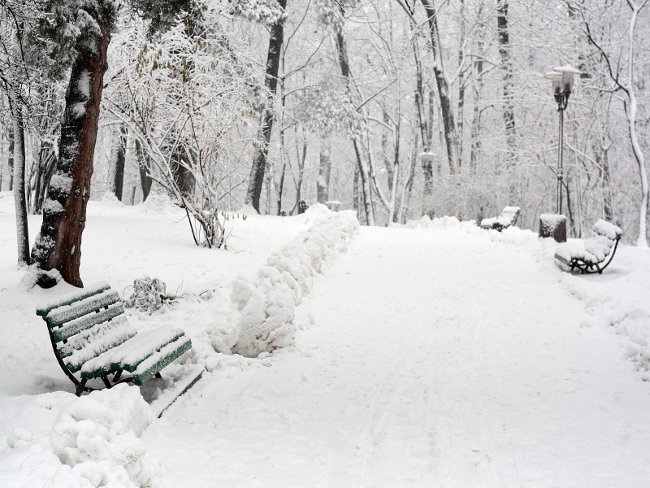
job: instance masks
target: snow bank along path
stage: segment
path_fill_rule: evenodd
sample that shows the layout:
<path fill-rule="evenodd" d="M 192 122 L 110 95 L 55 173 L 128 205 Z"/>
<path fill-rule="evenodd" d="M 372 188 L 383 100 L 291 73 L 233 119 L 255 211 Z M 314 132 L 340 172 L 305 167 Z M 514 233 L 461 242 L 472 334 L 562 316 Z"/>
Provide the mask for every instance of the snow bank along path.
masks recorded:
<path fill-rule="evenodd" d="M 583 304 L 563 290 L 561 271 L 539 262 L 529 250 L 460 229 L 362 229 L 345 254 L 339 257 L 297 309 L 296 344 L 261 360 L 230 356 L 142 435 L 147 449 L 166 469 L 160 474 L 162 486 L 331 487 L 383 486 L 388 487 L 646 487 L 650 478 L 650 388 L 640 378 L 608 329 L 594 323 Z"/>

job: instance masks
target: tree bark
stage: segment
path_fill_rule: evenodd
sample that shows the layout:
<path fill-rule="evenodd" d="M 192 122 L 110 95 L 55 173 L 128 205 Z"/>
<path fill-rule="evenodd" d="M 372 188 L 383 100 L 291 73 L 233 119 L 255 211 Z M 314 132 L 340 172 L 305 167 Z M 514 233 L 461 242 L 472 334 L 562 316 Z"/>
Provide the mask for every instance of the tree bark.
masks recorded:
<path fill-rule="evenodd" d="M 510 50 L 509 26 L 508 9 L 509 5 L 507 0 L 497 0 L 497 29 L 499 49 L 501 60 L 501 67 L 503 75 L 503 117 L 505 125 L 507 151 L 505 165 L 507 171 L 511 170 L 515 166 L 516 150 L 516 130 L 513 101 L 513 95 L 512 64 Z"/>
<path fill-rule="evenodd" d="M 25 190 L 25 138 L 22 106 L 18 96 L 10 96 L 10 100 L 13 125 L 13 189 L 15 205 L 16 233 L 17 238 L 18 264 L 23 265 L 30 265 L 29 238 L 27 212 L 27 202 Z"/>
<path fill-rule="evenodd" d="M 122 202 L 123 196 L 123 192 L 124 176 L 126 156 L 127 134 L 127 129 L 126 125 L 121 125 L 119 129 L 118 138 L 115 148 L 115 170 L 113 184 L 115 196 Z"/>
<path fill-rule="evenodd" d="M 422 140 L 423 152 L 430 152 L 431 130 L 427 116 L 425 106 L 422 68 L 417 45 L 413 42 L 413 48 L 416 71 L 416 87 L 414 99 L 418 118 L 418 124 Z M 422 166 L 424 179 L 423 198 L 423 205 L 422 214 L 432 218 L 434 213 L 433 206 L 433 161 L 426 159 L 422 159 Z M 414 175 L 410 175 L 412 179 Z"/>
<path fill-rule="evenodd" d="M 151 166 L 148 155 L 145 152 L 139 139 L 135 138 L 136 155 L 138 162 L 141 185 L 143 194 L 143 203 L 148 198 L 152 185 L 153 180 L 150 174 Z"/>
<path fill-rule="evenodd" d="M 14 136 L 14 124 L 10 123 L 7 128 L 7 137 L 9 145 L 8 152 L 7 165 L 3 175 L 1 191 L 10 191 L 13 189 L 14 155 L 14 149 L 15 145 Z"/>
<path fill-rule="evenodd" d="M 87 202 L 90 196 L 90 184 L 92 173 L 104 74 L 107 68 L 107 49 L 110 42 L 110 28 L 100 35 L 91 35 L 79 41 L 79 53 L 72 67 L 66 98 L 66 107 L 63 118 L 57 169 L 50 186 L 44 207 L 41 231 L 32 251 L 33 260 L 44 270 L 57 269 L 67 283 L 80 287 L 84 286 L 79 271 L 80 266 L 82 233 L 85 227 Z"/>
<path fill-rule="evenodd" d="M 331 149 L 330 142 L 324 137 L 322 137 L 320 142 L 319 159 L 319 169 L 317 183 L 317 199 L 318 203 L 325 204 L 329 199 L 329 189 L 331 170 Z"/>
<path fill-rule="evenodd" d="M 271 32 L 267 54 L 265 85 L 270 95 L 265 104 L 262 116 L 262 122 L 258 136 L 258 147 L 253 160 L 245 203 L 251 204 L 256 211 L 260 213 L 260 200 L 267 162 L 268 150 L 272 132 L 274 118 L 273 103 L 273 97 L 277 91 L 278 77 L 284 33 L 284 16 L 280 18 L 271 28 Z M 286 8 L 287 0 L 276 0 L 282 9 Z"/>
<path fill-rule="evenodd" d="M 358 187 L 361 191 L 361 196 L 363 200 L 363 208 L 367 225 L 374 225 L 374 218 L 371 199 L 371 194 L 369 172 L 367 165 L 363 159 L 361 151 L 359 137 L 355 134 L 352 138 L 359 173 L 360 183 Z M 344 37 L 340 25 L 336 32 L 336 45 L 341 73 L 345 79 L 349 90 L 351 78 L 348 55 Z"/>
<path fill-rule="evenodd" d="M 480 107 L 484 84 L 483 76 L 484 66 L 483 57 L 485 53 L 485 44 L 484 40 L 485 32 L 485 24 L 481 22 L 477 27 L 476 35 L 478 56 L 476 58 L 473 65 L 475 82 L 473 86 L 473 112 L 470 133 L 471 144 L 470 151 L 470 175 L 476 172 L 478 158 L 480 154 L 482 145 L 480 137 L 481 127 L 481 109 Z M 481 19 L 484 3 L 481 2 L 478 8 L 477 17 Z"/>
<path fill-rule="evenodd" d="M 444 137 L 447 149 L 447 156 L 450 175 L 456 174 L 458 166 L 458 139 L 454 114 L 451 105 L 449 85 L 444 68 L 437 19 L 437 13 L 432 0 L 420 0 L 427 14 L 434 60 L 433 69 L 437 87 L 443 126 Z"/>
<path fill-rule="evenodd" d="M 466 25 L 465 0 L 460 0 L 460 34 L 458 56 L 458 64 L 459 68 L 458 81 L 458 90 L 457 113 L 458 117 L 457 128 L 459 138 L 458 151 L 458 172 L 462 172 L 463 160 L 463 144 L 464 118 L 465 90 L 466 92 L 465 81 L 465 77 L 463 67 L 465 57 L 464 52 L 466 37 Z"/>

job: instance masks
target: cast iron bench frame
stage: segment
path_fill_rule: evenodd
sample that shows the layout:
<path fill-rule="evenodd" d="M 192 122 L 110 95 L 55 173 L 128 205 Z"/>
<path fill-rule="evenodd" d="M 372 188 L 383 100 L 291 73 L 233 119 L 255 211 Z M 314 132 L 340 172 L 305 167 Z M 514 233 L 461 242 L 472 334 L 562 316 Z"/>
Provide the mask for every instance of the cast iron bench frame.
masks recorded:
<path fill-rule="evenodd" d="M 594 232 L 599 235 L 608 238 L 613 243 L 610 249 L 610 251 L 603 260 L 596 262 L 590 262 L 578 257 L 573 257 L 568 261 L 562 256 L 555 253 L 554 258 L 565 266 L 568 267 L 570 272 L 571 272 L 577 269 L 580 270 L 581 274 L 592 274 L 596 273 L 601 274 L 610 264 L 616 252 L 622 233 L 617 233 L 615 239 L 611 239 L 607 236 L 599 232 L 596 226 L 594 228 Z"/>

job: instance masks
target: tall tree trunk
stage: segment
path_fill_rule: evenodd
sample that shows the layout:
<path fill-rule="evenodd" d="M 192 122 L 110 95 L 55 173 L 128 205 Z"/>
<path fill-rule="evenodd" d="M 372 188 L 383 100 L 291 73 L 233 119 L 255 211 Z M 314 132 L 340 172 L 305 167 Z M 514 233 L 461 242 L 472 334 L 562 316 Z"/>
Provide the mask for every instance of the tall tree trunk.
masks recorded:
<path fill-rule="evenodd" d="M 31 212 L 34 214 L 41 213 L 47 190 L 53 175 L 56 168 L 56 156 L 54 152 L 53 144 L 49 140 L 44 138 L 40 141 L 41 146 L 39 152 L 39 158 L 38 163 L 32 176 L 34 183 L 33 198 L 31 202 Z"/>
<path fill-rule="evenodd" d="M 138 161 L 140 179 L 143 195 L 143 203 L 148 197 L 151 190 L 153 180 L 150 174 L 151 169 L 151 165 L 149 161 L 149 156 L 145 152 L 139 139 L 135 137 L 135 145 L 137 161 Z"/>
<path fill-rule="evenodd" d="M 456 174 L 458 166 L 458 139 L 454 114 L 451 106 L 451 102 L 449 85 L 444 68 L 442 52 L 437 21 L 437 13 L 434 5 L 433 0 L 420 0 L 427 14 L 430 33 L 434 62 L 433 69 L 437 87 L 443 126 L 444 137 L 447 149 L 447 156 L 450 175 Z"/>
<path fill-rule="evenodd" d="M 25 190 L 25 158 L 26 154 L 25 147 L 25 138 L 23 116 L 22 103 L 16 95 L 14 91 L 10 87 L 10 101 L 13 125 L 13 189 L 15 205 L 16 233 L 17 238 L 18 264 L 23 265 L 30 265 L 29 239 L 27 212 L 27 202 Z"/>
<path fill-rule="evenodd" d="M 92 173 L 104 74 L 107 68 L 107 49 L 110 42 L 110 29 L 106 29 L 106 33 L 90 36 L 79 41 L 79 53 L 72 67 L 66 98 L 66 107 L 63 118 L 57 170 L 52 180 L 44 207 L 41 231 L 32 251 L 33 260 L 44 270 L 58 269 L 65 281 L 75 286 L 82 287 L 83 283 L 79 274 L 82 233 L 85 227 L 87 202 L 90 196 L 90 184 Z"/>
<path fill-rule="evenodd" d="M 479 22 L 476 34 L 478 55 L 473 63 L 475 84 L 473 86 L 473 111 L 471 128 L 470 169 L 470 173 L 474 174 L 476 170 L 478 158 L 480 154 L 482 144 L 480 139 L 481 125 L 480 121 L 481 117 L 481 101 L 484 85 L 483 75 L 484 67 L 483 57 L 485 53 L 485 44 L 484 40 L 485 32 L 485 23 Z M 477 17 L 481 19 L 484 3 L 481 2 L 478 8 Z"/>
<path fill-rule="evenodd" d="M 510 49 L 511 49 L 509 34 L 508 0 L 497 0 L 497 31 L 503 81 L 502 87 L 503 91 L 503 117 L 505 125 L 507 151 L 505 164 L 506 170 L 511 171 L 515 164 L 516 152 L 516 129 L 514 113 L 513 98 L 514 87 L 512 78 L 513 73 Z"/>
<path fill-rule="evenodd" d="M 388 132 L 385 128 L 382 131 L 381 140 L 381 144 L 384 166 L 386 170 L 388 183 L 388 187 L 392 188 L 393 184 L 394 172 L 392 159 L 389 151 L 388 144 Z M 382 110 L 383 114 L 383 121 L 386 126 L 389 126 L 391 122 L 388 114 L 386 110 Z"/>
<path fill-rule="evenodd" d="M 369 173 L 368 167 L 362 156 L 361 145 L 358 135 L 353 135 L 352 140 L 358 167 L 360 180 L 360 188 L 363 201 L 363 208 L 367 225 L 374 225 L 374 218 L 371 199 L 371 193 Z M 341 27 L 339 26 L 336 32 L 336 46 L 341 72 L 346 81 L 349 91 L 350 87 L 351 75 L 347 50 Z"/>
<path fill-rule="evenodd" d="M 329 189 L 331 170 L 331 149 L 330 142 L 325 137 L 321 137 L 319 155 L 319 169 L 317 183 L 317 199 L 318 203 L 325 204 L 329 199 Z"/>
<path fill-rule="evenodd" d="M 463 141 L 464 119 L 464 115 L 465 93 L 466 89 L 465 84 L 465 78 L 463 66 L 465 57 L 464 53 L 466 37 L 466 25 L 465 0 L 460 0 L 460 33 L 458 57 L 459 74 L 458 75 L 458 90 L 457 113 L 458 117 L 457 128 L 459 138 L 458 149 L 458 172 L 462 172 L 463 160 Z"/>
<path fill-rule="evenodd" d="M 413 42 L 413 48 L 416 71 L 416 87 L 414 99 L 418 120 L 418 124 L 421 135 L 423 150 L 426 153 L 430 152 L 431 131 L 432 129 L 429 125 L 429 120 L 426 113 L 422 68 L 417 45 Z M 433 203 L 433 161 L 427 158 L 422 159 L 422 166 L 424 179 L 423 200 L 423 205 L 422 214 L 432 218 L 434 214 Z M 412 179 L 415 175 L 410 175 Z"/>
<path fill-rule="evenodd" d="M 13 188 L 14 157 L 15 138 L 14 135 L 14 124 L 10 123 L 7 128 L 7 137 L 9 146 L 8 151 L 7 165 L 4 172 L 2 183 L 1 191 L 11 191 Z"/>
<path fill-rule="evenodd" d="M 272 27 L 267 55 L 265 85 L 271 97 L 265 103 L 262 116 L 262 122 L 258 137 L 258 147 L 253 160 L 245 203 L 251 204 L 256 211 L 260 213 L 260 199 L 267 162 L 268 150 L 272 132 L 274 116 L 272 96 L 276 93 L 284 32 L 284 17 L 280 17 Z M 276 0 L 282 9 L 286 8 L 287 0 Z"/>
<path fill-rule="evenodd" d="M 115 148 L 115 170 L 113 184 L 114 192 L 118 200 L 122 201 L 123 197 L 123 192 L 124 176 L 126 156 L 127 136 L 127 129 L 126 125 L 121 125 L 119 129 L 118 138 Z"/>
<path fill-rule="evenodd" d="M 304 134 L 304 129 L 301 128 L 302 136 L 302 144 L 299 144 L 298 127 L 296 126 L 294 131 L 295 137 L 295 146 L 298 168 L 298 178 L 295 182 L 296 189 L 295 208 L 299 208 L 299 203 L 302 199 L 302 186 L 304 178 L 304 171 L 307 152 L 308 145 L 307 140 Z"/>
<path fill-rule="evenodd" d="M 405 178 L 400 202 L 399 221 L 401 223 L 406 223 L 406 219 L 409 208 L 412 195 L 412 190 L 414 179 L 417 162 L 418 140 L 419 135 L 416 129 L 414 136 L 414 139 L 412 149 L 411 159 L 408 172 Z"/>
<path fill-rule="evenodd" d="M 644 154 L 639 141 L 636 127 L 637 119 L 638 103 L 636 95 L 635 78 L 635 49 L 636 45 L 635 34 L 636 25 L 639 13 L 649 3 L 645 0 L 639 7 L 633 2 L 629 3 L 632 13 L 628 29 L 628 43 L 627 78 L 628 82 L 627 93 L 628 99 L 625 104 L 625 110 L 628 120 L 628 125 L 633 152 L 638 167 L 641 193 L 641 199 L 639 209 L 639 233 L 637 245 L 644 248 L 648 248 L 647 231 L 648 193 L 648 180 Z"/>

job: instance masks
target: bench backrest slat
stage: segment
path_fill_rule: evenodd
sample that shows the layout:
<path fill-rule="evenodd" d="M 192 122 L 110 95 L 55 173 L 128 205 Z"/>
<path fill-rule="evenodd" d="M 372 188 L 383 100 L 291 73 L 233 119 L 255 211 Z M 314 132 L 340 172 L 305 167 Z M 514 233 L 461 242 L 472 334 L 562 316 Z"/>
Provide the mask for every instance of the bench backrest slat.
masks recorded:
<path fill-rule="evenodd" d="M 70 304 L 59 307 L 50 311 L 45 317 L 46 322 L 51 328 L 59 326 L 79 318 L 120 301 L 119 295 L 115 291 L 107 290 L 95 295 Z"/>
<path fill-rule="evenodd" d="M 119 346 L 136 335 L 138 331 L 127 322 L 126 318 L 123 315 L 108 322 L 100 324 L 89 330 L 77 335 L 68 343 L 59 345 L 59 354 L 63 357 L 67 367 L 73 372 L 79 371 L 86 362 L 113 348 Z"/>
<path fill-rule="evenodd" d="M 44 317 L 52 310 L 59 307 L 71 304 L 110 289 L 110 285 L 105 282 L 101 282 L 83 289 L 81 289 L 73 293 L 62 296 L 54 300 L 39 305 L 36 312 L 38 316 Z"/>
<path fill-rule="evenodd" d="M 108 306 L 108 308 L 103 309 L 96 313 L 94 311 L 84 316 L 67 323 L 61 327 L 56 327 L 52 328 L 52 332 L 55 342 L 58 342 L 66 340 L 85 330 L 90 329 L 100 324 L 123 314 L 124 312 L 123 303 L 117 302 Z"/>

